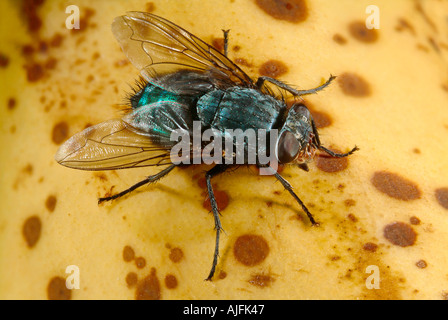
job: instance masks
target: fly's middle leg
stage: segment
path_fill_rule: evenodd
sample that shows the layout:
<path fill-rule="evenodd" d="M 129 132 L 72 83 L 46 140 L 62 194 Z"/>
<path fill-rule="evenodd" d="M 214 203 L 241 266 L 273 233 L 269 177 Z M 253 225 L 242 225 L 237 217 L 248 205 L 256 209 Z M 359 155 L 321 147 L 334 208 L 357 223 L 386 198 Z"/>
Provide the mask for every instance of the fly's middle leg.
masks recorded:
<path fill-rule="evenodd" d="M 215 249 L 213 259 L 212 267 L 208 276 L 205 280 L 211 281 L 215 272 L 216 267 L 219 255 L 219 245 L 220 233 L 223 229 L 220 220 L 220 215 L 215 196 L 212 187 L 211 180 L 213 177 L 222 173 L 228 168 L 228 166 L 222 165 L 217 165 L 210 170 L 206 172 L 206 182 L 208 194 L 214 218 L 215 224 L 216 237 L 215 244 Z"/>
<path fill-rule="evenodd" d="M 271 82 L 272 83 L 280 88 L 285 90 L 289 92 L 295 96 L 299 96 L 316 93 L 321 90 L 328 86 L 336 77 L 332 75 L 331 75 L 329 79 L 323 84 L 322 85 L 312 89 L 306 90 L 297 90 L 289 86 L 283 82 L 276 79 L 265 76 L 263 76 L 259 77 L 256 83 L 257 88 L 261 89 L 265 81 Z"/>

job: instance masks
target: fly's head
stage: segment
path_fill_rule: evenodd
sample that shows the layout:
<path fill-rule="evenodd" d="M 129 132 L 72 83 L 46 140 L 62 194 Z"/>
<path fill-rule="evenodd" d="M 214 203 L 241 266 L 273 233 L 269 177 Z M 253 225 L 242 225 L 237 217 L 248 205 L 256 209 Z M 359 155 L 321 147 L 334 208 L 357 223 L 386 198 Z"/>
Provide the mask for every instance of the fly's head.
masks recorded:
<path fill-rule="evenodd" d="M 315 141 L 315 134 L 313 128 L 312 117 L 309 111 L 305 105 L 296 102 L 289 110 L 284 124 L 279 133 L 276 146 L 276 154 L 277 158 L 280 163 L 293 163 L 291 162 L 304 163 L 309 162 L 314 156 L 316 148 L 314 141 Z"/>

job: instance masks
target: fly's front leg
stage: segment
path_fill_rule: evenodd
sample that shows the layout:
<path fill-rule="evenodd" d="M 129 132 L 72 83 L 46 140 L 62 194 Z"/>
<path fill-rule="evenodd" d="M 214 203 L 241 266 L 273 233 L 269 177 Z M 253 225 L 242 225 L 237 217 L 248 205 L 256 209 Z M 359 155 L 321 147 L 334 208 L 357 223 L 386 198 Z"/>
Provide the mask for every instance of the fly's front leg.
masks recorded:
<path fill-rule="evenodd" d="M 297 90 L 280 81 L 270 77 L 264 76 L 259 77 L 256 83 L 257 89 L 261 89 L 265 81 L 268 81 L 285 90 L 289 92 L 295 96 L 299 96 L 316 93 L 321 90 L 328 86 L 336 77 L 332 75 L 331 75 L 329 79 L 322 85 L 318 87 L 312 89 L 306 90 Z"/>
<path fill-rule="evenodd" d="M 215 223 L 216 239 L 215 244 L 215 248 L 212 267 L 208 276 L 205 280 L 211 281 L 215 272 L 216 267 L 219 255 L 219 246 L 220 232 L 222 231 L 222 227 L 219 216 L 220 216 L 219 210 L 217 204 L 214 194 L 211 182 L 211 179 L 215 176 L 224 172 L 228 167 L 224 165 L 217 165 L 210 170 L 206 172 L 206 182 L 208 194 L 213 214 Z"/>
<path fill-rule="evenodd" d="M 313 142 L 316 148 L 325 152 L 331 156 L 340 158 L 349 156 L 359 149 L 356 145 L 353 149 L 346 153 L 337 153 L 332 151 L 321 145 L 318 132 L 316 126 L 314 122 L 314 120 L 312 120 L 312 127 L 314 136 L 313 138 Z"/>
<path fill-rule="evenodd" d="M 146 184 L 153 183 L 157 181 L 169 173 L 175 166 L 176 165 L 172 165 L 167 168 L 154 175 L 150 176 L 127 189 L 119 193 L 112 196 L 100 198 L 98 200 L 98 204 L 100 204 L 105 201 L 108 201 L 116 199 L 125 195 L 142 186 Z"/>
<path fill-rule="evenodd" d="M 302 201 L 301 200 L 294 192 L 292 187 L 289 182 L 282 177 L 277 171 L 268 165 L 257 165 L 261 168 L 265 168 L 269 169 L 272 173 L 283 186 L 294 198 L 301 206 L 307 215 L 312 225 L 318 225 L 313 216 Z"/>
<path fill-rule="evenodd" d="M 282 177 L 278 172 L 275 172 L 275 176 L 280 182 L 283 186 L 295 199 L 301 206 L 307 215 L 312 225 L 318 225 L 313 216 L 302 201 L 301 200 L 294 192 L 292 187 L 289 182 Z"/>
<path fill-rule="evenodd" d="M 353 149 L 346 153 L 337 153 L 322 146 L 320 146 L 319 149 L 325 152 L 331 156 L 331 157 L 335 157 L 339 158 L 346 157 L 352 154 L 356 151 L 360 149 L 356 146 Z"/>

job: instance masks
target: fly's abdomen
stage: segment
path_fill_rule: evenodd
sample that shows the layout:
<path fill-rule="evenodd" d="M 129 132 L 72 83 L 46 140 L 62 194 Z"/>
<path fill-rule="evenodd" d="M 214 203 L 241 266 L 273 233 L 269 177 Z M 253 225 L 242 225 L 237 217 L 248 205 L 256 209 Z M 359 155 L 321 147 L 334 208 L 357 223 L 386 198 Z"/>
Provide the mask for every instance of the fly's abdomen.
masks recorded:
<path fill-rule="evenodd" d="M 197 98 L 193 96 L 180 95 L 170 92 L 149 83 L 138 92 L 130 98 L 133 110 L 130 114 L 126 115 L 123 119 L 132 126 L 152 136 L 154 140 L 167 145 L 172 144 L 169 141 L 171 133 L 175 130 L 184 130 L 190 132 L 192 128 L 195 112 L 195 107 Z"/>
<path fill-rule="evenodd" d="M 226 90 L 222 90 L 216 89 L 202 96 L 197 103 L 197 113 L 202 123 L 202 127 L 217 129 L 223 133 L 227 129 L 240 129 L 244 131 L 248 129 L 264 129 L 268 132 L 273 128 L 279 117 L 281 110 L 287 106 L 284 103 L 268 95 L 263 94 L 257 90 L 238 87 L 234 87 Z"/>
<path fill-rule="evenodd" d="M 182 103 L 191 104 L 194 100 L 194 98 L 190 96 L 180 95 L 170 92 L 158 87 L 151 84 L 152 83 L 147 83 L 142 89 L 130 98 L 132 108 L 137 109 L 144 106 L 156 103 L 163 101 L 168 102 L 178 102 Z"/>

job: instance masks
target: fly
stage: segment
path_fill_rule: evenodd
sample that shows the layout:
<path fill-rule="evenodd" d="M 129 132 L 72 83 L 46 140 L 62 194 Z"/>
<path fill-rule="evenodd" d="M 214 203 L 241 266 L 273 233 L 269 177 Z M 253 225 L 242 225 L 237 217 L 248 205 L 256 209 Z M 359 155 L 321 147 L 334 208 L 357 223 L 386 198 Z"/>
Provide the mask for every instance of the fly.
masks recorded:
<path fill-rule="evenodd" d="M 173 163 L 170 152 L 176 142 L 169 139 L 173 130 L 184 130 L 191 133 L 194 121 L 200 121 L 204 130 L 208 128 L 222 133 L 227 129 L 247 128 L 256 130 L 265 128 L 268 132 L 279 131 L 275 144 L 275 155 L 278 162 L 284 164 L 295 163 L 303 170 L 308 171 L 307 163 L 312 159 L 316 150 L 324 151 L 332 157 L 346 157 L 359 149 L 355 147 L 347 153 L 336 153 L 326 148 L 321 144 L 315 123 L 307 107 L 298 102 L 288 108 L 283 98 L 274 94 L 274 87 L 297 97 L 318 92 L 328 86 L 335 77 L 331 76 L 323 85 L 307 90 L 297 90 L 276 79 L 263 76 L 254 81 L 227 57 L 228 31 L 224 31 L 224 55 L 220 52 L 189 32 L 167 20 L 149 13 L 131 12 L 126 15 L 115 18 L 112 25 L 112 31 L 127 57 L 140 72 L 145 81 L 129 99 L 132 110 L 122 118 L 106 121 L 88 128 L 72 137 L 61 146 L 55 156 L 57 163 L 72 168 L 86 170 L 110 170 L 151 166 L 157 166 L 164 169 L 117 194 L 99 199 L 99 203 L 119 198 L 144 185 L 156 182 L 171 172 L 178 164 Z M 206 185 L 214 219 L 216 235 L 212 267 L 206 280 L 212 280 L 218 260 L 220 235 L 222 228 L 218 207 L 210 179 L 233 167 L 223 160 L 205 173 Z M 313 216 L 293 190 L 292 186 L 277 172 L 272 169 L 272 173 L 299 204 L 313 225 L 317 224 Z M 261 168 L 272 168 L 267 164 L 255 163 Z"/>

